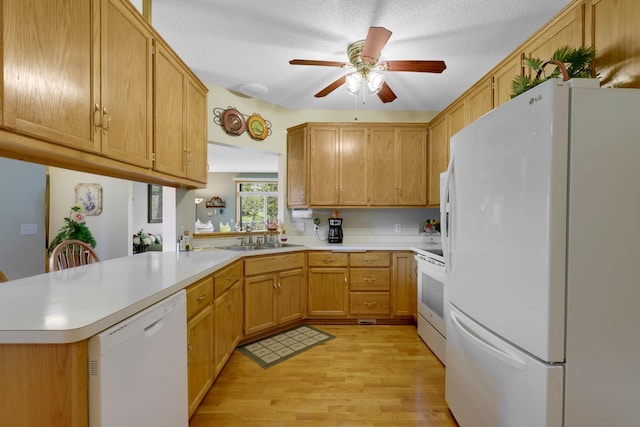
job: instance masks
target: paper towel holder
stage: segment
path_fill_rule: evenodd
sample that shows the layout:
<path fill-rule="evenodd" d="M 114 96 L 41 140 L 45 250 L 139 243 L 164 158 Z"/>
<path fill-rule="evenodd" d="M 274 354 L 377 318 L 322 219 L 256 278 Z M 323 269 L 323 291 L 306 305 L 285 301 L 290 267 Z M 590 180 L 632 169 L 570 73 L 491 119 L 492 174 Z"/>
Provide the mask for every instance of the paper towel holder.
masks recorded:
<path fill-rule="evenodd" d="M 296 208 L 292 209 L 292 217 L 295 218 L 309 219 L 311 218 L 313 213 L 312 209 L 294 209 Z"/>

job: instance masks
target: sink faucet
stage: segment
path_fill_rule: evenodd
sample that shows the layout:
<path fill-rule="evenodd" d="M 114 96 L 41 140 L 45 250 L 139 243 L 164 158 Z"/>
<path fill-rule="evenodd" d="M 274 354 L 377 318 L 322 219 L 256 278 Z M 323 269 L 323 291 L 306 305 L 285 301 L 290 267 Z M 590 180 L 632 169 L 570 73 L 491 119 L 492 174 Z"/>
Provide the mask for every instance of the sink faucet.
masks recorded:
<path fill-rule="evenodd" d="M 249 233 L 248 236 L 244 236 L 242 240 L 242 245 L 253 245 L 253 236 L 251 227 L 248 225 L 247 225 L 245 230 Z M 245 243 L 245 239 L 247 240 Z"/>

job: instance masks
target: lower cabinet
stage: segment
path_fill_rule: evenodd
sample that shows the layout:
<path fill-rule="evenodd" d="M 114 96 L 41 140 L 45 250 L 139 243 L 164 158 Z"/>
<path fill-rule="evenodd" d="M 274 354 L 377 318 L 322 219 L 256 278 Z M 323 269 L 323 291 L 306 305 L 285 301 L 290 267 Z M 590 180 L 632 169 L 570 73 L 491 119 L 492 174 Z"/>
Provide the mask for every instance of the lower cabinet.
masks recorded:
<path fill-rule="evenodd" d="M 413 252 L 395 252 L 392 256 L 392 269 L 393 273 L 392 284 L 392 302 L 393 300 L 392 313 L 394 318 L 412 318 L 417 321 L 417 279 L 416 264 Z"/>
<path fill-rule="evenodd" d="M 214 274 L 215 291 L 213 333 L 214 339 L 214 376 L 217 377 L 242 337 L 243 321 L 243 261 L 237 261 Z"/>
<path fill-rule="evenodd" d="M 188 364 L 188 399 L 189 417 L 193 414 L 213 383 L 214 376 L 213 367 L 213 309 L 212 305 L 213 297 L 213 277 L 208 277 L 197 282 L 187 288 L 187 332 Z"/>
<path fill-rule="evenodd" d="M 349 313 L 350 317 L 389 318 L 391 313 L 390 284 L 390 252 L 359 252 L 350 254 L 350 298 Z"/>
<path fill-rule="evenodd" d="M 305 272 L 305 253 L 299 253 L 291 254 L 260 257 L 245 260 L 245 300 L 244 333 L 248 336 L 263 332 L 289 322 L 304 319 L 304 296 L 306 287 Z"/>
<path fill-rule="evenodd" d="M 215 311 L 213 332 L 215 340 L 214 351 L 214 367 L 215 377 L 219 374 L 230 357 L 242 336 L 243 307 L 242 294 L 242 282 L 239 281 L 224 293 L 216 298 L 214 304 Z"/>
<path fill-rule="evenodd" d="M 309 252 L 308 257 L 308 288 L 307 313 L 309 318 L 347 318 L 349 313 L 349 286 L 348 281 L 349 273 L 348 264 L 349 254 L 341 252 L 319 251 L 321 252 Z"/>

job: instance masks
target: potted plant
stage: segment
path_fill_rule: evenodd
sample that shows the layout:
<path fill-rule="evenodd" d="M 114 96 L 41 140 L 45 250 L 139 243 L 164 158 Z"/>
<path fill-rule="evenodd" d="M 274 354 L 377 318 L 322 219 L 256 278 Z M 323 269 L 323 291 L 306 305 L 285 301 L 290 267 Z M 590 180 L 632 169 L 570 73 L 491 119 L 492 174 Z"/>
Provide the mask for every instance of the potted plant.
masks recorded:
<path fill-rule="evenodd" d="M 556 50 L 549 61 L 545 62 L 538 58 L 524 58 L 524 65 L 532 71 L 531 75 L 516 76 L 512 83 L 512 98 L 521 94 L 551 78 L 557 78 L 562 76 L 564 82 L 573 78 L 590 78 L 592 75 L 592 64 L 595 57 L 595 49 L 588 47 L 572 48 L 566 44 Z M 550 65 L 556 65 L 551 73 L 547 73 L 545 68 Z"/>
<path fill-rule="evenodd" d="M 80 205 L 74 205 L 71 209 L 69 217 L 64 217 L 64 224 L 50 243 L 48 250 L 49 256 L 57 245 L 66 240 L 79 240 L 89 244 L 94 249 L 96 245 L 96 242 L 91 232 L 86 224 L 84 211 Z"/>

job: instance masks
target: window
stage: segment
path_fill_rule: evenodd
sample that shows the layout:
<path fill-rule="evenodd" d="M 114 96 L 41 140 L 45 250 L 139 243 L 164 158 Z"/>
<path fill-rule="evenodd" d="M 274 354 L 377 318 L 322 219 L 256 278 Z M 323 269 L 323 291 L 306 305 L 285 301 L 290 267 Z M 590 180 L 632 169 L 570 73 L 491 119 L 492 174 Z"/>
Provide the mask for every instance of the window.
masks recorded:
<path fill-rule="evenodd" d="M 252 230 L 261 231 L 266 230 L 266 219 L 277 221 L 278 215 L 278 185 L 277 181 L 259 180 L 255 181 L 240 181 L 236 183 L 237 187 L 236 220 L 243 230 L 250 226 Z"/>

